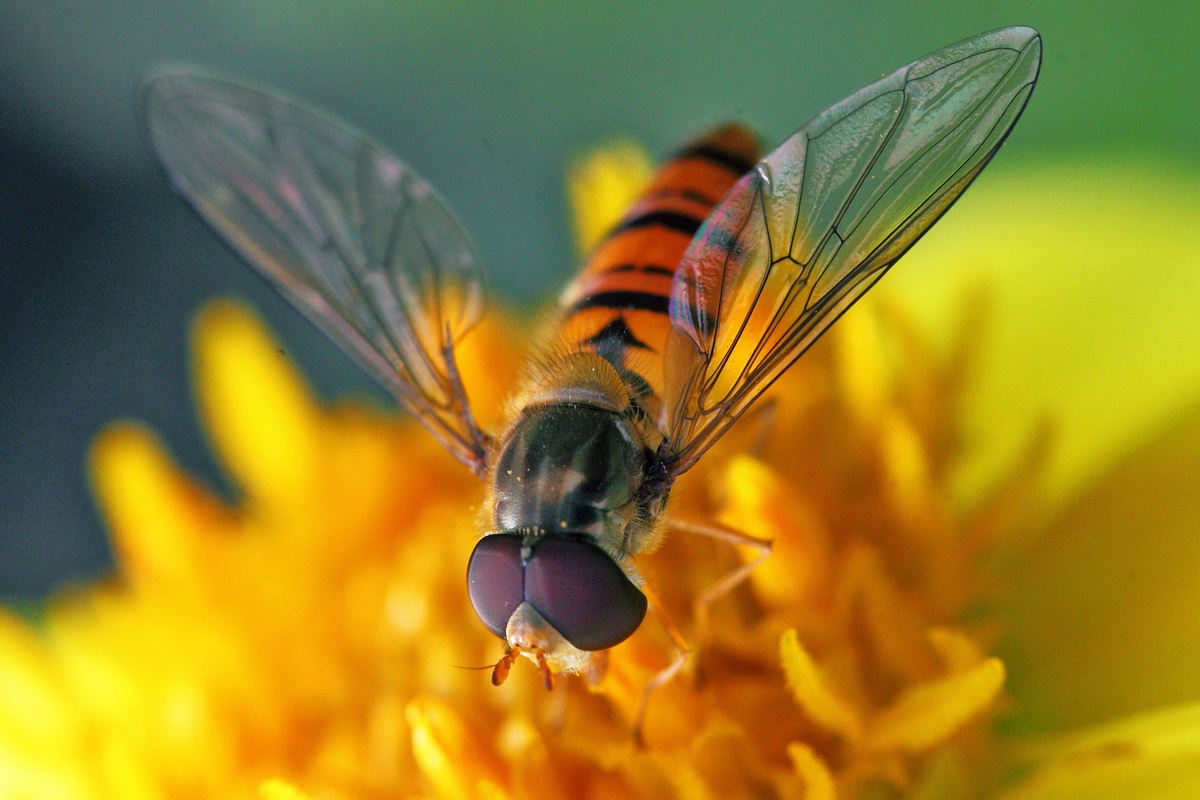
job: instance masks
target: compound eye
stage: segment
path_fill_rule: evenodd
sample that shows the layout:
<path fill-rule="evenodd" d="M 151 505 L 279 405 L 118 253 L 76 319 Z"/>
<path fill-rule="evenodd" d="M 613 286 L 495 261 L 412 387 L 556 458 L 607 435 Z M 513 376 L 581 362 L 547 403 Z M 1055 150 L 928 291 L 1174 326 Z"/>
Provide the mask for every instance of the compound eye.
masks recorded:
<path fill-rule="evenodd" d="M 614 646 L 629 637 L 641 624 L 647 609 L 647 599 L 609 555 L 597 546 L 582 540 L 552 536 L 541 540 L 534 548 L 525 570 L 525 596 L 545 619 L 576 648 L 587 651 L 603 650 Z"/>
<path fill-rule="evenodd" d="M 475 547 L 468 564 L 467 577 L 469 596 L 476 613 L 488 628 L 500 638 L 506 638 L 507 621 L 524 599 L 524 573 L 521 556 L 522 536 L 514 534 L 494 534 L 482 537 Z"/>

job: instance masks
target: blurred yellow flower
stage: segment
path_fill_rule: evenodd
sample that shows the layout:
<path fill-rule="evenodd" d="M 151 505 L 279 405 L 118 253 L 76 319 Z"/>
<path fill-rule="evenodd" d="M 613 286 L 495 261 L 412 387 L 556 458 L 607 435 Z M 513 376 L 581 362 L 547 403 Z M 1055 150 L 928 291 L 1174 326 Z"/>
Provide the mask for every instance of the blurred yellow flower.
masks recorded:
<path fill-rule="evenodd" d="M 550 798 L 559 797 L 1004 798 L 1193 797 L 1200 776 L 1200 632 L 1200 511 L 1191 487 L 1200 469 L 1200 414 L 1192 412 L 1168 435 L 1136 449 L 1179 403 L 1115 399 L 1116 405 L 1158 415 L 1122 429 L 1069 438 L 1066 465 L 1029 407 L 1023 425 L 1003 422 L 1004 449 L 988 436 L 989 361 L 973 330 L 981 305 L 970 302 L 951 331 L 925 331 L 908 312 L 913 284 L 900 284 L 851 313 L 779 383 L 776 418 L 734 431 L 676 488 L 675 507 L 775 541 L 773 556 L 735 593 L 717 604 L 693 669 L 651 697 L 644 750 L 634 747 L 629 727 L 642 687 L 671 657 L 669 639 L 653 620 L 612 652 L 608 675 L 597 688 L 569 678 L 548 694 L 533 669 L 517 668 L 503 688 L 492 688 L 485 670 L 503 651 L 469 608 L 463 581 L 483 487 L 416 425 L 354 402 L 321 407 L 256 318 L 236 304 L 213 303 L 196 320 L 193 357 L 202 420 L 240 496 L 229 502 L 180 471 L 151 432 L 120 422 L 98 437 L 90 461 L 97 499 L 111 529 L 120 574 L 53 599 L 38 625 L 0 615 L 0 798 Z M 989 247 L 1003 224 L 1010 238 L 1022 225 L 1007 212 L 1022 201 L 1047 214 L 1076 211 L 1054 231 L 1069 244 L 1095 220 L 1074 207 L 1103 190 L 1112 203 L 1129 202 L 1130 175 L 1076 183 L 1018 174 L 971 198 L 948 218 L 945 250 L 971 236 L 998 265 L 1023 268 L 1028 292 L 1054 291 L 1044 277 L 1056 264 L 1018 245 Z M 719 545 L 675 535 L 641 566 L 650 584 L 687 633 L 691 600 L 740 557 Z M 500 409 L 521 357 L 517 326 L 501 314 L 467 339 L 460 366 L 481 417 Z M 646 171 L 622 149 L 581 163 L 572 184 L 582 242 L 599 231 Z M 1093 250 L 1103 258 L 1129 247 L 1158 269 L 1196 263 L 1195 232 L 1153 212 L 1157 235 L 1110 229 Z M 964 257 L 921 246 L 903 272 L 944 273 Z M 1009 398 L 1040 397 L 1050 376 L 1031 389 L 1010 371 Z M 1053 312 L 1088 325 L 1087 302 L 1056 305 Z M 1177 343 L 1198 363 L 1199 336 Z M 996 340 L 1005 368 L 1021 360 Z M 1197 202 L 1170 211 L 1195 221 Z M 1141 323 L 1106 318 L 1102 328 Z"/>

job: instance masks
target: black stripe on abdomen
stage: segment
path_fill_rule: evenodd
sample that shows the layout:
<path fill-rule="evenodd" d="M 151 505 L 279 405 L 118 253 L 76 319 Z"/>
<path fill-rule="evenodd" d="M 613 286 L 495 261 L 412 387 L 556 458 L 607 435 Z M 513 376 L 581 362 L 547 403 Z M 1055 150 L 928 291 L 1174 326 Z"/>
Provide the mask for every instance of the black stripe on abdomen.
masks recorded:
<path fill-rule="evenodd" d="M 633 311 L 637 310 L 650 311 L 666 315 L 669 309 L 669 296 L 647 292 L 622 290 L 615 291 L 600 292 L 583 298 L 571 306 L 568 313 L 573 314 L 587 309 L 598 308 Z"/>
<path fill-rule="evenodd" d="M 675 159 L 698 158 L 723 167 L 740 177 L 746 173 L 755 166 L 755 162 L 749 161 L 735 154 L 714 146 L 705 144 L 694 145 L 680 151 L 675 155 Z"/>
<path fill-rule="evenodd" d="M 647 194 L 647 198 L 661 199 L 680 198 L 700 205 L 708 209 L 714 207 L 718 200 L 694 190 L 690 189 L 671 186 L 667 186 Z"/>
<path fill-rule="evenodd" d="M 637 215 L 624 220 L 610 233 L 611 237 L 625 231 L 654 226 L 661 227 L 693 237 L 701 225 L 703 220 L 695 216 L 681 212 L 656 210 Z"/>
<path fill-rule="evenodd" d="M 629 272 L 638 271 L 643 273 L 668 277 L 673 277 L 675 270 L 671 268 L 653 265 L 639 265 L 628 263 L 624 263 L 608 268 L 604 272 Z"/>

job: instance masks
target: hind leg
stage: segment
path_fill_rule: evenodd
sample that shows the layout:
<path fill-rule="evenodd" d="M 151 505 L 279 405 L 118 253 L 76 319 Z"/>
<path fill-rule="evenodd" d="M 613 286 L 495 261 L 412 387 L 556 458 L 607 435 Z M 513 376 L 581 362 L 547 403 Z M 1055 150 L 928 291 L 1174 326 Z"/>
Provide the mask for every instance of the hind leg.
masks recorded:
<path fill-rule="evenodd" d="M 669 664 L 661 670 L 643 687 L 634 717 L 633 736 L 635 743 L 639 748 L 645 746 L 643 734 L 645 718 L 650 697 L 654 692 L 674 679 L 685 665 L 692 649 L 672 621 L 656 595 L 643 585 L 642 590 L 646 595 L 650 610 L 660 622 L 671 641 L 674 653 Z"/>
<path fill-rule="evenodd" d="M 705 536 L 731 545 L 752 547 L 759 552 L 755 557 L 743 563 L 719 579 L 700 594 L 693 602 L 694 638 L 696 642 L 702 642 L 707 638 L 709 622 L 709 611 L 712 604 L 724 597 L 749 577 L 751 573 L 769 557 L 772 547 L 772 541 L 758 539 L 735 529 L 713 524 L 704 524 L 678 519 L 669 519 L 666 525 L 671 529 L 693 535 Z"/>

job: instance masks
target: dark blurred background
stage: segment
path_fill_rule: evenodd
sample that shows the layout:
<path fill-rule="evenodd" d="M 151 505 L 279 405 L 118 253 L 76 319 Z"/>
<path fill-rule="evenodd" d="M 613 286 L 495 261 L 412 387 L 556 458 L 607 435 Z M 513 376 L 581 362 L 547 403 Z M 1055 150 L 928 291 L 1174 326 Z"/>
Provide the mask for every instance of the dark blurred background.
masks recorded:
<path fill-rule="evenodd" d="M 497 295 L 528 304 L 565 279 L 575 265 L 562 192 L 563 167 L 572 154 L 614 132 L 633 135 L 660 155 L 700 128 L 732 117 L 750 121 L 774 142 L 824 107 L 885 72 L 955 39 L 1007 24 L 1039 27 L 1045 39 L 1044 76 L 1030 111 L 993 170 L 1069 153 L 1134 151 L 1194 165 L 1200 140 L 1198 5 L 1159 3 L 1151 11 L 1112 2 L 803 3 L 580 3 L 549 9 L 544 4 L 359 2 L 82 2 L 6 0 L 0 17 L 0 597 L 37 598 L 61 580 L 101 574 L 109 562 L 105 535 L 88 492 L 83 463 L 90 439 L 113 418 L 134 417 L 156 429 L 187 469 L 220 483 L 193 415 L 185 337 L 193 311 L 214 294 L 241 296 L 260 309 L 323 396 L 376 392 L 371 383 L 234 259 L 169 190 L 142 144 L 131 101 L 143 70 L 159 61 L 182 61 L 238 73 L 284 89 L 358 123 L 411 163 L 447 197 L 474 235 Z"/>

